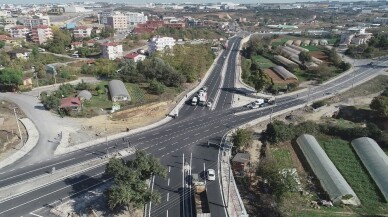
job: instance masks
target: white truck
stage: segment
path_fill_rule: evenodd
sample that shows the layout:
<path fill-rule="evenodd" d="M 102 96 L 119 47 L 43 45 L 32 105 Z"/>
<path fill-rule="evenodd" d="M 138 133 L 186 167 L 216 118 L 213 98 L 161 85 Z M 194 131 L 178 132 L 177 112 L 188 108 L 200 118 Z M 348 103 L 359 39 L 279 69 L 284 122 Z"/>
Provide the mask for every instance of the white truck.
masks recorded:
<path fill-rule="evenodd" d="M 200 92 L 198 96 L 199 100 L 199 105 L 204 106 L 206 106 L 207 100 L 207 92 L 203 91 L 204 92 Z"/>

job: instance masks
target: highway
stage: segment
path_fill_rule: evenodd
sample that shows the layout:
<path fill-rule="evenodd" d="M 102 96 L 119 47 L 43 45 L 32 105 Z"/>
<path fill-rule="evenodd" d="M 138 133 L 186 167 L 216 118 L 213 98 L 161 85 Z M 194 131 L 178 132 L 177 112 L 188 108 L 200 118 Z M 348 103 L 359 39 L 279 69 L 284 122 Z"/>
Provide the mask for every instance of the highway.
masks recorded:
<path fill-rule="evenodd" d="M 13 165 L 0 170 L 0 187 L 11 185 L 41 175 L 47 174 L 55 166 L 56 170 L 94 158 L 104 156 L 107 152 L 108 147 L 110 152 L 127 147 L 129 140 L 132 146 L 146 151 L 159 159 L 168 169 L 168 175 L 166 179 L 156 177 L 153 187 L 157 191 L 161 193 L 162 199 L 161 204 L 151 204 L 150 216 L 189 216 L 192 201 L 190 195 L 190 190 L 186 186 L 187 180 L 181 171 L 185 161 L 189 164 L 192 153 L 192 173 L 201 173 L 204 168 L 212 168 L 218 171 L 217 160 L 219 149 L 214 145 L 208 146 L 207 141 L 218 144 L 224 134 L 231 129 L 261 117 L 267 116 L 271 113 L 287 109 L 294 106 L 303 105 L 308 101 L 312 101 L 327 95 L 332 95 L 344 88 L 351 87 L 353 83 L 366 80 L 382 70 L 388 65 L 387 59 L 382 59 L 371 66 L 365 65 L 357 68 L 354 73 L 348 74 L 331 82 L 317 86 L 293 96 L 279 98 L 274 106 L 248 111 L 244 108 L 230 108 L 235 76 L 235 60 L 240 39 L 236 37 L 229 40 L 229 49 L 222 51 L 226 58 L 220 58 L 212 73 L 208 78 L 205 84 L 208 88 L 210 98 L 218 98 L 214 111 L 203 107 L 197 107 L 186 105 L 180 110 L 179 117 L 162 126 L 114 141 L 109 141 L 108 146 L 104 143 L 78 151 L 23 167 L 18 167 L 18 161 Z M 102 166 L 86 172 L 80 176 L 66 179 L 0 202 L 0 216 L 35 216 L 30 212 L 39 213 L 47 211 L 46 209 L 37 210 L 61 199 L 65 200 L 75 197 L 78 193 L 86 191 L 110 178 L 100 176 L 106 168 Z M 226 216 L 218 177 L 216 172 L 216 180 L 208 183 L 208 193 L 210 208 L 213 217 Z"/>

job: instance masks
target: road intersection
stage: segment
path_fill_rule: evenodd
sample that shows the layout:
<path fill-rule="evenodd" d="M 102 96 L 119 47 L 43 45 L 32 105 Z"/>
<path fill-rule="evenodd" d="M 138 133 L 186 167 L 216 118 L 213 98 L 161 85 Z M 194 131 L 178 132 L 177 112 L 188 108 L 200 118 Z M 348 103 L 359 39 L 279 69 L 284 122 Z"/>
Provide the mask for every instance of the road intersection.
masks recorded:
<path fill-rule="evenodd" d="M 298 93 L 298 97 L 291 95 L 278 98 L 276 105 L 255 110 L 249 110 L 241 107 L 231 108 L 235 78 L 235 60 L 241 38 L 235 37 L 229 40 L 229 49 L 221 52 L 227 58 L 219 58 L 217 65 L 204 84 L 209 88 L 209 97 L 215 99 L 218 91 L 218 101 L 212 111 L 207 108 L 185 105 L 181 108 L 179 117 L 159 127 L 120 139 L 109 141 L 108 146 L 111 153 L 117 150 L 126 148 L 128 141 L 131 141 L 131 146 L 143 150 L 160 159 L 161 163 L 168 167 L 168 175 L 166 179 L 156 177 L 153 186 L 154 190 L 161 193 L 162 199 L 161 204 L 152 204 L 150 211 L 150 216 L 189 216 L 190 204 L 190 189 L 186 188 L 187 180 L 182 176 L 183 166 L 192 159 L 191 172 L 200 174 L 206 168 L 218 169 L 218 146 L 207 146 L 208 141 L 218 144 L 225 133 L 234 128 L 255 120 L 262 118 L 268 119 L 271 114 L 275 116 L 278 112 L 288 112 L 324 97 L 329 97 L 337 93 L 350 88 L 355 84 L 366 81 L 381 72 L 388 64 L 387 59 L 381 59 L 372 66 L 362 65 L 355 69 L 353 73 L 345 74 L 337 79 Z M 46 207 L 53 202 L 66 200 L 106 182 L 110 179 L 102 176 L 106 166 L 99 166 L 80 175 L 43 186 L 20 195 L 0 201 L 0 216 L 34 216 L 30 212 L 40 209 L 37 213 L 42 211 L 41 207 Z M 100 158 L 106 155 L 107 151 L 106 143 L 96 145 L 30 165 L 19 167 L 18 163 L 0 170 L 0 188 L 42 175 L 46 175 L 54 165 L 57 170 L 95 158 Z M 208 193 L 210 209 L 213 217 L 226 216 L 221 188 L 218 181 L 208 182 Z"/>

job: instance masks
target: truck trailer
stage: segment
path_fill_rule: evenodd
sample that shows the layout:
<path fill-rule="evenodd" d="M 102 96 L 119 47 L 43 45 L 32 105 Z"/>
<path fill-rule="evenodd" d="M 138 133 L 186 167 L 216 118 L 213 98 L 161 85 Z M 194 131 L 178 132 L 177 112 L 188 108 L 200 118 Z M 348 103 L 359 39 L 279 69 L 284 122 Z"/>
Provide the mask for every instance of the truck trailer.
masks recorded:
<path fill-rule="evenodd" d="M 192 180 L 194 189 L 194 199 L 195 203 L 196 217 L 211 217 L 211 215 L 208 200 L 206 186 L 204 182 L 200 180 L 198 174 L 192 174 L 193 178 Z"/>

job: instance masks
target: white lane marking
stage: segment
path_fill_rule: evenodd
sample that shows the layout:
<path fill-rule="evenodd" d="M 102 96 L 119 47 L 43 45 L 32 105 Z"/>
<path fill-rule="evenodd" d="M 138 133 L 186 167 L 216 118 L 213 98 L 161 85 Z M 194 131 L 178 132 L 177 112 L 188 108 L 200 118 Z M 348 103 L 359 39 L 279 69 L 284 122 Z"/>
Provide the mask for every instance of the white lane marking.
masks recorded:
<path fill-rule="evenodd" d="M 89 153 L 84 155 L 87 156 L 95 153 Z"/>
<path fill-rule="evenodd" d="M 164 147 L 161 148 L 157 150 L 160 151 L 166 148 Z"/>
<path fill-rule="evenodd" d="M 201 135 L 200 134 L 200 133 L 198 133 L 193 136 Z"/>
<path fill-rule="evenodd" d="M 8 209 L 1 212 L 0 213 L 1 214 L 5 213 L 20 207 L 35 201 L 40 199 L 46 196 L 50 195 L 67 188 L 72 188 L 72 186 L 79 183 L 87 180 L 99 175 L 103 174 L 105 172 L 101 172 L 83 180 L 81 180 L 75 183 L 72 184 L 74 185 L 68 185 L 61 188 L 55 190 L 47 194 L 35 198 L 31 200 Z M 70 195 L 63 199 L 66 199 L 74 195 L 88 190 L 96 186 L 101 184 L 102 182 L 106 182 L 106 180 L 91 186 L 85 189 L 83 189 Z M 111 177 L 109 180 L 112 179 Z"/>
<path fill-rule="evenodd" d="M 169 193 L 167 193 L 167 201 L 169 201 Z M 167 211 L 167 216 L 168 214 L 168 209 Z"/>
<path fill-rule="evenodd" d="M 38 168 L 34 170 L 33 170 L 23 173 L 18 174 L 14 176 L 13 176 L 0 180 L 3 181 L 10 179 L 26 174 L 39 170 L 46 168 L 48 168 L 58 164 L 73 160 L 74 159 L 76 158 L 72 158 L 65 160 L 51 165 L 44 167 Z M 9 171 L 11 171 L 15 170 L 13 169 L 11 170 Z"/>
<path fill-rule="evenodd" d="M 38 217 L 44 217 L 40 215 L 38 215 L 36 214 L 31 212 L 32 213 L 28 213 L 30 214 Z"/>
<path fill-rule="evenodd" d="M 168 130 L 164 130 L 167 131 L 171 131 L 173 129 L 166 129 Z"/>
<path fill-rule="evenodd" d="M 170 178 L 168 178 L 168 183 L 167 183 L 169 187 L 170 183 Z"/>
<path fill-rule="evenodd" d="M 160 133 L 158 132 L 153 134 L 151 135 L 158 135 Z"/>
<path fill-rule="evenodd" d="M 147 138 L 146 137 L 145 136 L 138 139 L 139 140 Z"/>
<path fill-rule="evenodd" d="M 190 137 L 188 137 L 182 140 L 186 140 Z"/>

